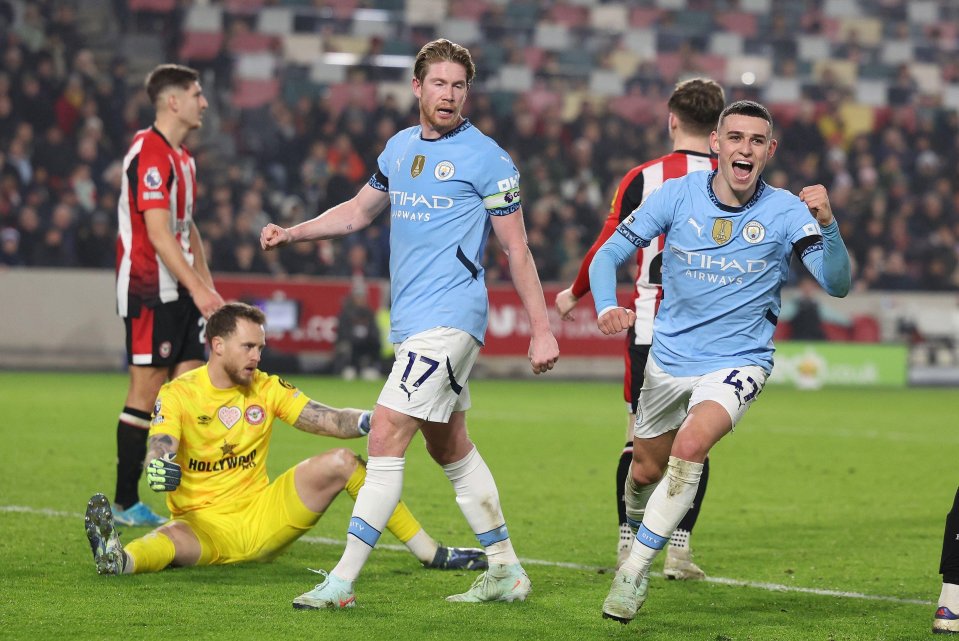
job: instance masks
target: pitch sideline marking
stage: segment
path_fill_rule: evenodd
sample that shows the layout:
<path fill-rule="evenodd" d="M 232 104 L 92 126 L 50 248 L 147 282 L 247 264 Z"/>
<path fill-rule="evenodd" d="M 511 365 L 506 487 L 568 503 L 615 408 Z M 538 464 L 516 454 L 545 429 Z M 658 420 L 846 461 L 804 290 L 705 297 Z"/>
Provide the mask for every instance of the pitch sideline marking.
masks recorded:
<path fill-rule="evenodd" d="M 846 591 L 791 586 L 766 582 L 746 581 L 721 577 L 706 577 L 705 582 L 736 587 L 745 587 L 774 592 L 791 592 L 853 599 L 922 605 L 927 606 L 935 604 L 931 601 L 869 594 Z M 0 507 L 0 513 L 23 513 L 43 516 L 82 519 L 82 514 L 45 508 L 35 508 L 27 506 L 8 505 Z M 595 572 L 610 569 L 602 566 L 593 566 L 568 562 L 562 562 L 525 558 L 520 558 L 524 564 L 545 566 Z M 346 541 L 325 537 L 302 536 L 299 540 L 311 544 L 329 545 L 344 547 Z M 405 546 L 393 544 L 378 544 L 376 548 L 394 551 L 407 551 Z M 652 576 L 662 576 L 662 573 L 652 573 Z"/>

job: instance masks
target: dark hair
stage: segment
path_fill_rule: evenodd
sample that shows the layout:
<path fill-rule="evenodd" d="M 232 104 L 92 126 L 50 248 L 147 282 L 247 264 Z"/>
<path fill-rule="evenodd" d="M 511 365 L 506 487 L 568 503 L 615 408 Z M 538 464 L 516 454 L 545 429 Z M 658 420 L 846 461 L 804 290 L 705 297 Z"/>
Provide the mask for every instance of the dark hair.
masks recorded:
<path fill-rule="evenodd" d="M 258 308 L 242 302 L 230 302 L 225 304 L 212 314 L 207 321 L 206 328 L 207 339 L 211 342 L 214 337 L 224 338 L 233 334 L 236 330 L 238 319 L 245 319 L 260 325 L 264 325 L 266 320 L 264 313 Z"/>
<path fill-rule="evenodd" d="M 681 122 L 685 129 L 690 133 L 698 135 L 707 135 L 711 133 L 716 125 L 725 104 L 725 98 L 723 88 L 716 82 L 707 78 L 693 78 L 677 84 L 668 101 L 668 108 Z"/>
<path fill-rule="evenodd" d="M 445 61 L 458 63 L 466 69 L 467 86 L 471 85 L 475 75 L 475 67 L 468 49 L 446 39 L 441 38 L 425 44 L 417 54 L 414 65 L 414 76 L 421 84 L 425 78 L 429 66 L 434 62 Z"/>
<path fill-rule="evenodd" d="M 721 125 L 722 121 L 729 115 L 742 115 L 760 118 L 768 122 L 771 130 L 773 126 L 772 116 L 767 108 L 761 104 L 750 100 L 739 100 L 728 105 L 722 112 L 718 120 L 717 128 Z"/>
<path fill-rule="evenodd" d="M 146 78 L 145 86 L 149 99 L 155 106 L 159 97 L 167 88 L 176 87 L 186 90 L 199 79 L 199 71 L 186 66 L 175 64 L 161 64 L 151 71 Z"/>

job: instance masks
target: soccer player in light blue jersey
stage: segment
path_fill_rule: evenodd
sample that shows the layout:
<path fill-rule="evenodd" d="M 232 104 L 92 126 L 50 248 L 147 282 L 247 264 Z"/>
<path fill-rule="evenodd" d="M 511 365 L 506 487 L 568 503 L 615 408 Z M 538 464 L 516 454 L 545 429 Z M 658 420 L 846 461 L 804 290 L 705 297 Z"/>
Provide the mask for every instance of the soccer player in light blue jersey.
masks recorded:
<path fill-rule="evenodd" d="M 294 242 L 339 237 L 365 227 L 390 205 L 391 340 L 396 346 L 396 362 L 376 404 L 368 446 L 367 479 L 359 494 L 348 529 L 347 546 L 338 564 L 315 589 L 294 599 L 294 608 L 307 609 L 351 607 L 355 601 L 353 585 L 401 495 L 406 448 L 417 431 L 423 434 L 430 455 L 440 464 L 453 486 L 461 510 L 487 553 L 489 567 L 466 592 L 446 599 L 465 602 L 525 600 L 532 587 L 511 544 L 493 476 L 467 434 L 465 414 L 470 405 L 468 378 L 484 338 L 488 317 L 488 299 L 481 257 L 491 228 L 508 255 L 513 283 L 529 316 L 531 335 L 529 357 L 534 374 L 550 371 L 559 356 L 558 344 L 550 329 L 543 292 L 527 242 L 521 207 L 518 171 L 507 153 L 460 114 L 476 69 L 467 49 L 441 38 L 425 45 L 416 56 L 412 89 L 420 104 L 420 124 L 399 132 L 387 142 L 372 179 L 352 199 L 290 229 L 268 224 L 261 232 L 261 246 L 267 250 Z"/>
<path fill-rule="evenodd" d="M 635 429 L 634 456 L 629 487 L 634 504 L 646 506 L 630 555 L 616 574 L 603 607 L 603 616 L 628 624 L 646 599 L 649 567 L 693 502 L 707 453 L 737 423 L 761 391 L 773 365 L 773 334 L 780 310 L 782 286 L 787 279 L 790 257 L 794 252 L 829 294 L 844 297 L 850 288 L 850 263 L 823 185 L 807 186 L 797 195 L 765 184 L 761 174 L 778 143 L 772 136 L 772 119 L 766 107 L 751 101 L 738 101 L 725 107 L 709 143 L 718 156 L 718 169 L 667 181 L 618 226 L 617 231 L 594 256 L 589 274 L 600 330 L 609 335 L 628 329 L 636 319 L 634 311 L 616 305 L 615 270 L 638 249 L 665 232 L 662 275 L 667 295 L 657 315 Z"/>

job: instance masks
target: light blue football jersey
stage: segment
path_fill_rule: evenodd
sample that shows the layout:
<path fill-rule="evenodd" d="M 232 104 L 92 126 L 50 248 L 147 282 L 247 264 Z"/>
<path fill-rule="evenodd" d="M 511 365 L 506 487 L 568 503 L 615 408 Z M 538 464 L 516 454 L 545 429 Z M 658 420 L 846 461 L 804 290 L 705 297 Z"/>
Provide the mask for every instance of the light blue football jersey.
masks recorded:
<path fill-rule="evenodd" d="M 711 187 L 714 172 L 698 172 L 666 182 L 618 226 L 616 232 L 595 255 L 590 271 L 590 282 L 598 313 L 615 304 L 615 268 L 660 234 L 666 233 L 662 270 L 665 299 L 655 319 L 651 355 L 664 371 L 675 376 L 695 376 L 730 367 L 756 365 L 771 373 L 773 362 L 773 335 L 781 308 L 781 289 L 787 278 L 791 253 L 795 251 L 829 294 L 843 296 L 849 290 L 849 258 L 835 222 L 822 230 L 802 201 L 793 193 L 769 186 L 760 179 L 754 197 L 743 207 L 726 206 L 717 199 Z"/>
<path fill-rule="evenodd" d="M 510 215 L 520 208 L 519 172 L 507 152 L 465 120 L 460 126 L 438 139 L 426 140 L 421 137 L 421 125 L 400 131 L 389 140 L 378 159 L 378 171 L 368 182 L 374 188 L 388 193 L 390 198 L 391 342 L 398 343 L 417 333 L 440 326 L 452 327 L 466 332 L 483 343 L 488 320 L 488 299 L 482 258 L 491 227 L 490 215 Z"/>

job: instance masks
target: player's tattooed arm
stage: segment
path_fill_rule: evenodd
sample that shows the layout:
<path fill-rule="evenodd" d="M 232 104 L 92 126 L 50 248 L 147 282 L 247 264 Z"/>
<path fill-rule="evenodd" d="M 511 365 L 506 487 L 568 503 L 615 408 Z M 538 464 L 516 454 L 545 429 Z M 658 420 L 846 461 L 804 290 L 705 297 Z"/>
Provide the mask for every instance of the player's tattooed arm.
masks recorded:
<path fill-rule="evenodd" d="M 306 432 L 339 438 L 356 438 L 363 434 L 359 427 L 362 411 L 350 408 L 340 409 L 330 407 L 310 399 L 294 423 L 295 427 Z"/>
<path fill-rule="evenodd" d="M 145 459 L 148 462 L 156 458 L 162 458 L 168 454 L 176 454 L 178 447 L 179 440 L 167 434 L 157 434 L 150 437 L 147 444 L 147 453 Z"/>

